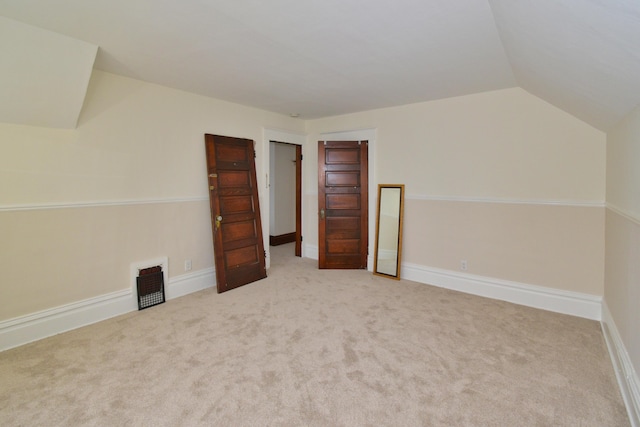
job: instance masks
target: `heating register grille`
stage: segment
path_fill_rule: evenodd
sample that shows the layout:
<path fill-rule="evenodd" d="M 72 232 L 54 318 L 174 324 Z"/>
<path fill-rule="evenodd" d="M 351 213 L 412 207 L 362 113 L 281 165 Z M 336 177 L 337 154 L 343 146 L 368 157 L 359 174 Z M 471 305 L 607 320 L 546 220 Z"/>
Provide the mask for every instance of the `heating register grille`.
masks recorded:
<path fill-rule="evenodd" d="M 163 303 L 165 302 L 164 281 L 162 266 L 155 266 L 139 270 L 139 274 L 137 278 L 138 304 L 139 310 Z"/>

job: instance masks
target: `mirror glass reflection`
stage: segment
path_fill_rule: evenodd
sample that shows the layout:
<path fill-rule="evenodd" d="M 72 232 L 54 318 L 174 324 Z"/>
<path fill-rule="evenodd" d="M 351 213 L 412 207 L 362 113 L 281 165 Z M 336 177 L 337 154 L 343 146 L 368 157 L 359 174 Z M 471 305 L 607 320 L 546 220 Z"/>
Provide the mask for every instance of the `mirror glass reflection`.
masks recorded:
<path fill-rule="evenodd" d="M 380 184 L 378 188 L 378 210 L 376 236 L 376 244 L 374 258 L 374 274 L 400 279 L 400 263 L 401 255 L 404 185 L 400 184 Z"/>

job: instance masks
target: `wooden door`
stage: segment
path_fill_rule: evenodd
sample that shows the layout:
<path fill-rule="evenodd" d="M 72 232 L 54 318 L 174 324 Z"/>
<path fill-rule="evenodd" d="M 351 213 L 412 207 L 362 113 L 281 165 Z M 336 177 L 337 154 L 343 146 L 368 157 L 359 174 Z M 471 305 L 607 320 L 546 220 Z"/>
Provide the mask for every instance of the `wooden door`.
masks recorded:
<path fill-rule="evenodd" d="M 223 292 L 266 277 L 265 256 L 262 232 L 255 164 L 254 144 L 252 140 L 206 134 L 205 139 L 210 203 L 217 286 L 218 293 Z"/>
<path fill-rule="evenodd" d="M 318 150 L 319 240 L 319 269 L 366 269 L 368 252 L 368 141 L 319 141 Z"/>

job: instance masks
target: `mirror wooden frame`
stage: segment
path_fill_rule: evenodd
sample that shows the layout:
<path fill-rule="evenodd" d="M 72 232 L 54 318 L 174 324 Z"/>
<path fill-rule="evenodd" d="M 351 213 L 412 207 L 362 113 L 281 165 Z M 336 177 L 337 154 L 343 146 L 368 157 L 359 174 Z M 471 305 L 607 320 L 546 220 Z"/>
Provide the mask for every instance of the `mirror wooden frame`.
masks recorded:
<path fill-rule="evenodd" d="M 404 202 L 404 184 L 378 184 L 378 191 L 376 233 L 373 274 L 397 280 L 400 280 L 402 245 L 402 238 Z"/>

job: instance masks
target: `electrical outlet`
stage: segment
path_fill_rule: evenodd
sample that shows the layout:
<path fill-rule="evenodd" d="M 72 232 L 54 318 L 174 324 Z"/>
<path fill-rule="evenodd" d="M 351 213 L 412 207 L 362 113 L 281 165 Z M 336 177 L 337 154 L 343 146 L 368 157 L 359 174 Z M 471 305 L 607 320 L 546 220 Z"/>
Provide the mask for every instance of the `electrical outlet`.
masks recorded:
<path fill-rule="evenodd" d="M 192 260 L 188 259 L 184 261 L 184 270 L 187 271 L 191 271 L 192 267 Z"/>
<path fill-rule="evenodd" d="M 460 270 L 465 271 L 467 271 L 468 266 L 467 261 L 468 260 L 461 260 L 460 263 Z"/>

